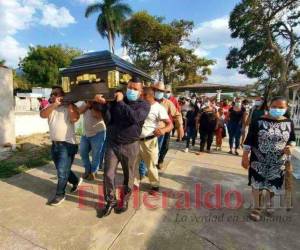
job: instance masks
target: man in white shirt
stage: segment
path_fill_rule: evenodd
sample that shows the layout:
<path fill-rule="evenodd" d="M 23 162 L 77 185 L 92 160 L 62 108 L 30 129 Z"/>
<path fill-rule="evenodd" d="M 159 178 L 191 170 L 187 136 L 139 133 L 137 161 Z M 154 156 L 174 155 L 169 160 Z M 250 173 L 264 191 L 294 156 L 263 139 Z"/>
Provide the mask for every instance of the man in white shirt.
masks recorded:
<path fill-rule="evenodd" d="M 66 105 L 62 104 L 64 93 L 62 88 L 58 86 L 52 87 L 52 92 L 50 96 L 50 103 L 47 107 L 40 111 L 40 117 L 48 119 L 50 138 L 52 142 L 51 154 L 57 171 L 58 181 L 56 193 L 55 197 L 49 202 L 49 205 L 57 206 L 65 200 L 65 191 L 68 181 L 72 184 L 71 192 L 76 192 L 83 179 L 77 177 L 71 170 L 74 158 L 78 150 L 78 147 L 76 143 L 75 130 L 74 124 L 79 118 L 78 108 L 73 104 Z"/>
<path fill-rule="evenodd" d="M 173 129 L 173 125 L 166 110 L 162 105 L 155 101 L 154 92 L 151 87 L 146 87 L 148 88 L 144 88 L 143 95 L 144 100 L 150 103 L 151 107 L 149 114 L 145 121 L 143 126 L 139 144 L 140 144 L 140 152 L 138 158 L 137 165 L 135 169 L 136 173 L 135 177 L 139 174 L 137 174 L 141 160 L 143 161 L 140 167 L 143 168 L 147 167 L 149 180 L 152 187 L 151 188 L 150 193 L 159 192 L 159 181 L 158 170 L 156 166 L 158 161 L 158 151 L 159 153 L 158 144 L 158 137 L 163 135 L 169 132 Z M 138 185 L 137 179 L 135 178 L 135 185 Z M 163 124 L 163 126 L 160 125 Z"/>

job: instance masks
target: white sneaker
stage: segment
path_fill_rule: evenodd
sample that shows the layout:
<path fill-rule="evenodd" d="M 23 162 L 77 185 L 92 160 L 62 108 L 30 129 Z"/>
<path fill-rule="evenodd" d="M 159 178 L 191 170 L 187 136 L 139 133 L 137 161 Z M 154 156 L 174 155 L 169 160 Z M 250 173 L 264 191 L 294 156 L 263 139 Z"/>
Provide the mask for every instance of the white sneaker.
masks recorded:
<path fill-rule="evenodd" d="M 189 149 L 187 148 L 183 151 L 186 153 L 190 152 L 189 151 Z"/>
<path fill-rule="evenodd" d="M 73 185 L 73 186 L 70 191 L 72 193 L 76 192 L 79 188 L 83 181 L 83 178 L 80 177 L 78 181 L 78 184 L 77 185 Z"/>

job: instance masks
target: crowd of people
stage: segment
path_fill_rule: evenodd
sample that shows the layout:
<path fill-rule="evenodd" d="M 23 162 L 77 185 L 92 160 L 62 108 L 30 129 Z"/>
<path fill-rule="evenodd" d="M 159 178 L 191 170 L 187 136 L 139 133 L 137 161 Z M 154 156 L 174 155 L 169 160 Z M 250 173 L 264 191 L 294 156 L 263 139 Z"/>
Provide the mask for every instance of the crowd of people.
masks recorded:
<path fill-rule="evenodd" d="M 68 182 L 72 184 L 71 192 L 76 192 L 84 179 L 95 181 L 97 171 L 103 168 L 104 193 L 107 206 L 101 211 L 101 216 L 108 216 L 113 210 L 117 213 L 127 212 L 129 200 L 134 188 L 138 188 L 141 180 L 147 176 L 151 185 L 149 193 L 154 194 L 159 192 L 159 169 L 164 168 L 164 161 L 168 151 L 171 136 L 177 134 L 177 141 L 185 141 L 186 145 L 184 152 L 188 153 L 191 147 L 195 147 L 199 131 L 200 144 L 196 149 L 198 156 L 212 151 L 212 144 L 215 136 L 216 151 L 222 151 L 223 140 L 228 134 L 229 140 L 229 154 L 239 155 L 239 149 L 243 146 L 242 166 L 249 170 L 249 184 L 253 188 L 254 208 L 250 215 L 255 220 L 260 220 L 261 210 L 259 202 L 262 190 L 267 189 L 271 197 L 282 188 L 284 172 L 283 166 L 295 140 L 293 124 L 288 115 L 287 103 L 284 98 L 278 97 L 274 99 L 268 105 L 267 101 L 260 97 L 251 102 L 246 99 L 236 98 L 229 103 L 226 99 L 217 101 L 215 97 L 199 96 L 194 95 L 181 97 L 173 96 L 171 86 L 166 86 L 161 82 L 154 83 L 149 87 L 144 87 L 140 79 L 134 78 L 128 83 L 126 92 L 116 91 L 114 101 L 108 101 L 101 95 L 96 95 L 94 101 L 87 101 L 78 107 L 74 104 L 63 104 L 64 91 L 60 86 L 54 86 L 49 100 L 49 104 L 40 111 L 41 117 L 48 119 L 50 135 L 52 142 L 52 157 L 57 170 L 58 180 L 56 195 L 48 204 L 56 206 L 62 203 L 65 199 L 66 186 Z M 115 181 L 117 168 L 120 162 L 124 176 L 123 187 L 122 206 L 117 206 L 117 202 Z M 71 170 L 74 157 L 79 150 L 85 171 L 82 177 L 77 177 Z M 84 127 L 79 147 L 76 143 L 75 129 L 74 125 L 79 119 L 82 114 Z"/>

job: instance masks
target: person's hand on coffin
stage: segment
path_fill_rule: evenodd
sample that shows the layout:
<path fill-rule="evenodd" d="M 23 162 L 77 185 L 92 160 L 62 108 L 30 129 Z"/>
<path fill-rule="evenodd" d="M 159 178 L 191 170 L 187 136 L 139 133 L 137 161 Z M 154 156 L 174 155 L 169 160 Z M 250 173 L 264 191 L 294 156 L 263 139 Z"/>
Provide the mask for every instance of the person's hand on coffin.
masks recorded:
<path fill-rule="evenodd" d="M 55 99 L 53 105 L 55 108 L 61 106 L 59 105 L 63 105 L 62 104 L 63 97 L 55 97 Z"/>
<path fill-rule="evenodd" d="M 124 97 L 123 93 L 120 91 L 119 91 L 115 93 L 115 99 L 118 103 L 119 102 L 123 101 Z"/>
<path fill-rule="evenodd" d="M 94 101 L 101 104 L 106 104 L 106 101 L 104 97 L 102 96 L 104 95 L 98 94 L 94 97 Z"/>

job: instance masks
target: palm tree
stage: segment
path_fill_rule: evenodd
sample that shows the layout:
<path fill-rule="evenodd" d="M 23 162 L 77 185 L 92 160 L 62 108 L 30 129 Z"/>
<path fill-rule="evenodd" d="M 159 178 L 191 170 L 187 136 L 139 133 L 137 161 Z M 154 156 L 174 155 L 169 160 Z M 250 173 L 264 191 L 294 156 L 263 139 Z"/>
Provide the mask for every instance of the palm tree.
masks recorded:
<path fill-rule="evenodd" d="M 96 23 L 97 29 L 101 36 L 108 39 L 110 52 L 115 53 L 115 38 L 120 35 L 121 31 L 121 26 L 122 22 L 126 19 L 126 17 L 132 13 L 130 6 L 121 2 L 123 0 L 103 0 L 103 2 L 95 3 L 88 6 L 85 12 L 85 17 L 88 17 L 93 14 L 100 12 Z"/>

